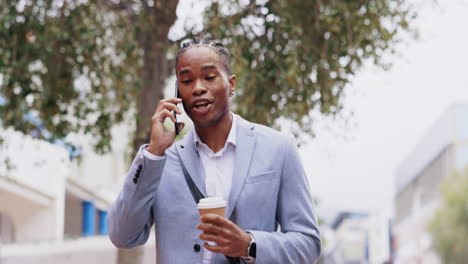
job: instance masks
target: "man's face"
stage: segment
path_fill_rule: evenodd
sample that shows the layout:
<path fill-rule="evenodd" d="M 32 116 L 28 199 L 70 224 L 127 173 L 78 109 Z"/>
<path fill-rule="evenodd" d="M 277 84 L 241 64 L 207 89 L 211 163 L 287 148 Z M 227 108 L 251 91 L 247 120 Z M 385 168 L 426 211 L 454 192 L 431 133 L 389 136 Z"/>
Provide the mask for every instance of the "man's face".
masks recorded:
<path fill-rule="evenodd" d="M 235 75 L 228 76 L 224 68 L 220 56 L 209 47 L 190 47 L 186 52 L 180 55 L 176 69 L 179 95 L 182 99 L 185 111 L 197 127 L 209 127 L 217 124 L 229 111 L 229 94 L 235 90 Z"/>

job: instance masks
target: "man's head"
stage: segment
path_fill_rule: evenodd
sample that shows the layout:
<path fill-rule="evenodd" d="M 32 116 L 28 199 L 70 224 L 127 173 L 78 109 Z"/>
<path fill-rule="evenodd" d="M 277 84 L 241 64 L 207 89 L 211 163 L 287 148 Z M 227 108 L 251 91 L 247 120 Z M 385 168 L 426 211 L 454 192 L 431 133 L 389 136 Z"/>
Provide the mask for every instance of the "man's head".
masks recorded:
<path fill-rule="evenodd" d="M 176 58 L 176 72 L 179 95 L 182 99 L 184 108 L 187 113 L 197 127 L 209 127 L 218 124 L 230 110 L 230 102 L 229 97 L 233 95 L 237 78 L 231 74 L 229 63 L 230 56 L 228 51 L 219 41 L 215 41 L 211 39 L 204 39 L 194 38 L 187 41 L 182 42 L 181 48 L 178 52 Z"/>

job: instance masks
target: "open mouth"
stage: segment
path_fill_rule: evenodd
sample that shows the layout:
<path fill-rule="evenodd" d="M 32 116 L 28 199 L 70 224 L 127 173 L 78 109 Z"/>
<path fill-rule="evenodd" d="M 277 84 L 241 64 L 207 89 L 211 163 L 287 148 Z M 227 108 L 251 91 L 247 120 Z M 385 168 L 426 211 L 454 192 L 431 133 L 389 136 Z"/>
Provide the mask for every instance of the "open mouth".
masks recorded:
<path fill-rule="evenodd" d="M 202 103 L 198 103 L 193 106 L 193 108 L 197 109 L 198 110 L 202 110 L 206 108 L 210 105 L 212 104 L 209 102 L 200 102 Z"/>
<path fill-rule="evenodd" d="M 198 102 L 194 104 L 192 108 L 194 113 L 201 114 L 207 113 L 209 110 L 212 103 L 207 101 L 201 101 L 203 102 Z"/>

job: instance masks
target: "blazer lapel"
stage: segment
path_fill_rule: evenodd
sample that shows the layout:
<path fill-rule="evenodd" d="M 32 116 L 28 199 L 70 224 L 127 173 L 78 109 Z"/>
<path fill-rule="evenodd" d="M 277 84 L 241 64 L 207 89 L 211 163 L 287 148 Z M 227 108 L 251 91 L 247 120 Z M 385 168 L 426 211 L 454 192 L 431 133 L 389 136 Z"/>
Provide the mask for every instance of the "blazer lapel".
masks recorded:
<path fill-rule="evenodd" d="M 195 147 L 195 143 L 193 141 L 193 130 L 190 130 L 184 137 L 183 139 L 175 143 L 177 149 L 185 166 L 193 181 L 202 194 L 206 197 L 206 192 L 204 176 L 204 171 L 202 167 L 199 155 Z"/>
<path fill-rule="evenodd" d="M 226 218 L 230 218 L 233 212 L 235 207 L 246 178 L 248 174 L 253 156 L 255 147 L 255 135 L 254 124 L 248 122 L 238 116 L 237 131 L 237 136 L 236 151 L 234 165 L 235 170 L 234 170 L 228 204 Z"/>

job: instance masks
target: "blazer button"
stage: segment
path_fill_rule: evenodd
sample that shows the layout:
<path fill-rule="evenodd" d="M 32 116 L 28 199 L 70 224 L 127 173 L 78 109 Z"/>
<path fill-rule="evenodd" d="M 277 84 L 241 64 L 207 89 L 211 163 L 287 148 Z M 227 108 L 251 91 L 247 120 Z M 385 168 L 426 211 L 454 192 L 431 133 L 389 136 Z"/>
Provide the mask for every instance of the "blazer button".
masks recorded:
<path fill-rule="evenodd" d="M 133 179 L 134 184 L 137 184 L 137 178 L 136 177 L 134 178 Z"/>
<path fill-rule="evenodd" d="M 201 246 L 199 244 L 195 244 L 194 246 L 194 250 L 195 252 L 199 252 L 201 250 Z"/>

